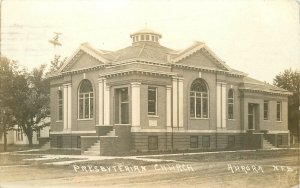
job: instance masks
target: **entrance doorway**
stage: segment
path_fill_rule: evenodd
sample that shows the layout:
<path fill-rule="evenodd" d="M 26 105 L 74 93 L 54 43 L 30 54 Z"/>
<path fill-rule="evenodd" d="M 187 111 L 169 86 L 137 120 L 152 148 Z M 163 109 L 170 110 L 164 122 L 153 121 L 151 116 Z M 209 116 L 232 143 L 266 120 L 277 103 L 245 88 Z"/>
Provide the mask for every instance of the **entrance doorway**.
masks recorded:
<path fill-rule="evenodd" d="M 125 88 L 121 88 L 115 89 L 115 124 L 129 124 L 129 106 L 128 93 L 128 89 L 127 87 Z"/>
<path fill-rule="evenodd" d="M 259 119 L 258 104 L 250 103 L 248 105 L 248 129 L 251 130 L 259 130 Z"/>

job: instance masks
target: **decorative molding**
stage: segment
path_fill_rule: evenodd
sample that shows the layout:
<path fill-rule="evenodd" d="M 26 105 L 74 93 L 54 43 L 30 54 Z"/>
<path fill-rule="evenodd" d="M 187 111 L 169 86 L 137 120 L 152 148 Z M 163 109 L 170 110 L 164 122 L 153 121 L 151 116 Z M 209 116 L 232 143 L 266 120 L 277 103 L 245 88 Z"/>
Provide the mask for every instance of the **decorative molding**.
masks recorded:
<path fill-rule="evenodd" d="M 166 133 L 164 132 L 173 133 L 171 132 L 176 133 L 246 133 L 246 130 L 228 130 L 224 129 L 218 130 L 188 130 L 176 128 L 172 128 L 174 129 L 168 127 L 164 129 L 145 129 L 138 127 L 140 128 L 135 129 L 131 129 L 131 132 L 138 133 Z"/>
<path fill-rule="evenodd" d="M 151 75 L 157 76 L 161 76 L 168 77 L 176 76 L 179 74 L 175 73 L 159 71 L 151 71 L 146 69 L 134 68 L 130 68 L 132 69 L 127 69 L 118 71 L 110 72 L 112 73 L 101 74 L 101 76 L 103 76 L 107 78 L 111 77 L 120 76 L 128 75 L 133 74 Z"/>
<path fill-rule="evenodd" d="M 73 131 L 69 130 L 67 131 L 52 131 L 51 130 L 50 135 L 59 134 L 79 134 L 90 133 L 91 134 L 96 133 L 95 129 L 94 131 Z"/>
<path fill-rule="evenodd" d="M 288 96 L 293 94 L 290 92 L 271 91 L 265 90 L 260 90 L 251 88 L 247 88 L 243 87 L 245 88 L 239 88 L 240 91 L 255 93 L 268 94 L 275 95 Z"/>

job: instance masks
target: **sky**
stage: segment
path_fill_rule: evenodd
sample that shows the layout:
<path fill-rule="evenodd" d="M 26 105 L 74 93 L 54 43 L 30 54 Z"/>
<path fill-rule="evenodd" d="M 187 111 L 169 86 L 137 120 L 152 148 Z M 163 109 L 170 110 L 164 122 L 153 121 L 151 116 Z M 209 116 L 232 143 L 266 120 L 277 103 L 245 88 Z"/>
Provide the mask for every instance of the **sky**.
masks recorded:
<path fill-rule="evenodd" d="M 130 34 L 145 27 L 156 31 L 162 34 L 161 45 L 177 50 L 187 48 L 196 41 L 204 42 L 210 49 L 230 67 L 242 71 L 259 80 L 272 83 L 275 76 L 286 69 L 300 70 L 300 38 L 299 3 L 295 0 L 166 0 L 42 0 L 2 0 L 2 29 L 1 33 L 2 45 L 2 54 L 14 60 L 18 61 L 19 65 L 30 70 L 43 64 L 49 64 L 56 53 L 64 57 L 71 56 L 81 43 L 88 42 L 95 48 L 114 51 L 131 45 Z M 55 47 L 47 41 L 53 38 L 55 32 L 62 33 L 60 37 L 61 47 Z"/>

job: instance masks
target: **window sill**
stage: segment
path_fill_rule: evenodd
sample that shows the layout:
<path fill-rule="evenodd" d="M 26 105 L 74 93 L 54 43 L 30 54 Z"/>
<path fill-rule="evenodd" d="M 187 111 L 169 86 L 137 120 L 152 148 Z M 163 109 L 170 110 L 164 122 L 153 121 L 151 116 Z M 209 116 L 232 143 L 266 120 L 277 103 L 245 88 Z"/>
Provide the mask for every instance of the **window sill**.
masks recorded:
<path fill-rule="evenodd" d="M 189 118 L 192 120 L 209 120 L 209 118 Z"/>
<path fill-rule="evenodd" d="M 89 121 L 94 119 L 92 118 L 88 118 L 90 119 L 78 119 L 76 120 L 83 121 Z"/>
<path fill-rule="evenodd" d="M 57 120 L 56 123 L 60 123 L 64 121 L 62 120 Z"/>
<path fill-rule="evenodd" d="M 226 119 L 230 121 L 235 121 L 237 119 Z"/>
<path fill-rule="evenodd" d="M 158 118 L 160 116 L 156 115 L 147 115 L 147 117 L 152 118 Z"/>
<path fill-rule="evenodd" d="M 277 123 L 282 123 L 284 121 L 280 120 L 276 120 Z"/>
<path fill-rule="evenodd" d="M 113 124 L 116 125 L 127 125 L 127 126 L 132 124 Z"/>
<path fill-rule="evenodd" d="M 264 119 L 264 121 L 271 121 L 268 119 Z"/>

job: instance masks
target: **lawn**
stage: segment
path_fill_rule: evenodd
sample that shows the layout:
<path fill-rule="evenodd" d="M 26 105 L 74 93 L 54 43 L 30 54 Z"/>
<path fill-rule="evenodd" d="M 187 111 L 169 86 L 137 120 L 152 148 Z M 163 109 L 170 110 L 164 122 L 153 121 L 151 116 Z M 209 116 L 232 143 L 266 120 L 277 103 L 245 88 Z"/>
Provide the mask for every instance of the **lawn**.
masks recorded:
<path fill-rule="evenodd" d="M 6 152 L 21 151 L 32 149 L 36 149 L 41 147 L 38 145 L 34 145 L 31 147 L 28 146 L 30 145 L 7 145 L 7 150 Z M 0 144 L 0 153 L 3 152 L 4 152 L 4 145 L 2 144 Z"/>

